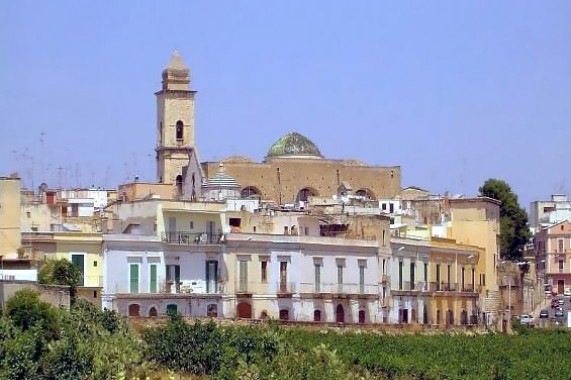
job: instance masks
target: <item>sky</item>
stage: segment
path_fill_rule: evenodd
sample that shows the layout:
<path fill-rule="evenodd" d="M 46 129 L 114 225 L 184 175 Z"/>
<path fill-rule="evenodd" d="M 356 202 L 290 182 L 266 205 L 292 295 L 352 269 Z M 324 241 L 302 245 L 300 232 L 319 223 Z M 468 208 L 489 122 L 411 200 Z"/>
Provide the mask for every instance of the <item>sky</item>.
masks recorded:
<path fill-rule="evenodd" d="M 191 68 L 192 86 L 197 91 L 195 132 L 200 160 L 215 160 L 238 154 L 262 161 L 272 143 L 287 132 L 296 131 L 310 138 L 327 158 L 358 159 L 373 165 L 400 165 L 403 186 L 420 186 L 434 193 L 475 194 L 488 177 L 506 179 L 526 207 L 531 200 L 546 199 L 553 193 L 570 193 L 571 180 L 568 168 L 571 134 L 571 1 L 456 1 L 277 1 L 123 1 L 117 2 L 53 1 L 0 1 L 0 176 L 18 172 L 27 187 L 90 186 L 113 188 L 139 174 L 142 180 L 155 181 L 156 102 L 154 93 L 160 89 L 161 72 L 176 49 Z"/>

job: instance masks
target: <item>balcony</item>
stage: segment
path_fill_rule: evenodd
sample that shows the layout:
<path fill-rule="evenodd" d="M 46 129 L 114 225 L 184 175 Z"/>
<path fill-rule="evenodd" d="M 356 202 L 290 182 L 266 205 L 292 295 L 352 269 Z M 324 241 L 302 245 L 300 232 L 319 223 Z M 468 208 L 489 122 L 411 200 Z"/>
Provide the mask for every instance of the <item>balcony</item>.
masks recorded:
<path fill-rule="evenodd" d="M 162 240 L 164 243 L 184 246 L 201 245 L 214 245 L 222 243 L 222 234 L 217 234 L 202 232 L 197 233 L 193 233 L 185 231 L 177 231 L 175 232 L 167 232 L 162 234 Z"/>
<path fill-rule="evenodd" d="M 278 297 L 287 298 L 291 297 L 294 292 L 295 294 L 295 283 L 291 282 L 280 282 L 276 283 L 276 286 Z"/>
<path fill-rule="evenodd" d="M 332 295 L 337 297 L 352 296 L 360 296 L 358 295 L 368 296 L 373 295 L 378 296 L 378 285 L 374 284 L 343 283 L 342 283 L 298 283 L 298 292 L 302 294 L 312 294 L 313 296 L 320 295 L 320 296 L 327 295 Z"/>
<path fill-rule="evenodd" d="M 89 287 L 103 287 L 103 276 L 83 276 L 83 281 L 79 283 L 81 284 L 78 286 Z"/>

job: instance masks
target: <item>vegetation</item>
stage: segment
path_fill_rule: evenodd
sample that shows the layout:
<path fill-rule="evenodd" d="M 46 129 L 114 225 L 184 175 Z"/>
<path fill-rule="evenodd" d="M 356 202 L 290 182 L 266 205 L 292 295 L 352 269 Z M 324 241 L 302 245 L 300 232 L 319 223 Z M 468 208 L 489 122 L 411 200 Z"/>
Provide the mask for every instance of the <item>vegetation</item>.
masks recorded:
<path fill-rule="evenodd" d="M 174 373 L 204 379 L 395 379 L 401 380 L 563 378 L 571 378 L 571 332 L 564 330 L 543 330 L 514 326 L 517 335 L 490 334 L 470 336 L 461 334 L 419 335 L 393 335 L 356 332 L 313 331 L 299 328 L 283 328 L 272 322 L 258 326 L 221 326 L 212 321 L 188 323 L 175 314 L 164 326 L 145 329 L 138 338 L 129 328 L 123 319 L 113 312 L 101 311 L 85 301 L 79 299 L 70 311 L 51 308 L 40 300 L 35 292 L 21 291 L 7 303 L 0 324 L 0 379 L 174 379 Z M 171 375 L 162 377 L 156 372 L 160 368 Z"/>
<path fill-rule="evenodd" d="M 82 274 L 80 269 L 71 262 L 65 259 L 49 260 L 41 269 L 39 275 L 39 282 L 45 284 L 69 286 L 72 303 L 75 302 L 76 291 L 77 287 L 82 283 Z"/>
<path fill-rule="evenodd" d="M 488 179 L 479 190 L 480 194 L 497 200 L 501 201 L 500 212 L 500 221 L 501 245 L 500 254 L 502 258 L 510 260 L 520 260 L 523 255 L 523 250 L 525 245 L 531 237 L 531 233 L 529 229 L 527 214 L 524 208 L 519 205 L 517 196 L 505 181 L 496 179 Z"/>

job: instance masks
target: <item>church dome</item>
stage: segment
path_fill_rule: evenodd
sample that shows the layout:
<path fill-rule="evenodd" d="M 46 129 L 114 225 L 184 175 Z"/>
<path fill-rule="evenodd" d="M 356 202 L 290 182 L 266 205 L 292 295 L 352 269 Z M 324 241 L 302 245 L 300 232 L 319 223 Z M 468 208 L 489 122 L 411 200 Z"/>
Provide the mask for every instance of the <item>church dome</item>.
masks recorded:
<path fill-rule="evenodd" d="M 321 158 L 322 156 L 317 146 L 310 140 L 301 134 L 294 132 L 290 132 L 275 142 L 270 148 L 267 154 L 267 157 L 285 157 L 283 156 L 304 157 Z"/>

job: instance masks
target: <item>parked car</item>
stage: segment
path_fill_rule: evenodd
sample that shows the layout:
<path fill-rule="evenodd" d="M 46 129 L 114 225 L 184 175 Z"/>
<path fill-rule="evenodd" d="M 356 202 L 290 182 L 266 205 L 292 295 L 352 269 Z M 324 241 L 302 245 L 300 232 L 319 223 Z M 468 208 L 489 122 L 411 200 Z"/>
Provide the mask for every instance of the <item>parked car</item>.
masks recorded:
<path fill-rule="evenodd" d="M 533 316 L 525 314 L 524 315 L 520 315 L 519 320 L 521 324 L 529 326 L 533 325 L 534 320 Z"/>
<path fill-rule="evenodd" d="M 558 301 L 559 300 L 553 299 L 551 303 L 551 308 L 557 308 L 559 306 Z"/>
<path fill-rule="evenodd" d="M 567 297 L 571 297 L 571 288 L 566 288 L 564 292 L 564 296 Z"/>
<path fill-rule="evenodd" d="M 555 313 L 555 317 L 556 319 L 560 319 L 564 318 L 564 311 L 562 309 L 558 309 Z"/>
<path fill-rule="evenodd" d="M 557 304 L 561 306 L 565 304 L 565 299 L 561 298 L 559 300 L 558 298 Z"/>
<path fill-rule="evenodd" d="M 543 308 L 540 312 L 539 317 L 540 319 L 544 319 L 549 317 L 549 315 L 548 310 L 544 309 Z"/>

